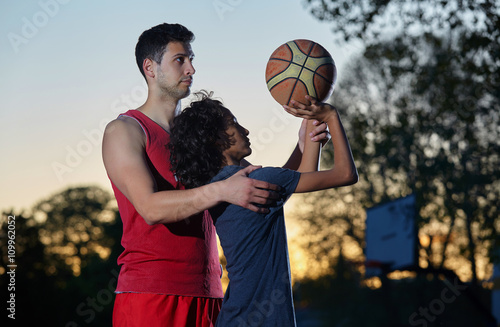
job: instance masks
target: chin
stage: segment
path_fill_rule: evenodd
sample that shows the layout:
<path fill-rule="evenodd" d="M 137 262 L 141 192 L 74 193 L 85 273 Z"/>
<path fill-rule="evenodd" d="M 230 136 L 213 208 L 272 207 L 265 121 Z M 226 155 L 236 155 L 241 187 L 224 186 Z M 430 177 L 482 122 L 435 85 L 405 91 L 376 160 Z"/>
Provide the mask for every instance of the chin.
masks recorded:
<path fill-rule="evenodd" d="M 252 152 L 251 150 L 249 151 L 243 155 L 242 156 L 239 160 L 240 162 L 249 156 Z"/>
<path fill-rule="evenodd" d="M 190 87 L 188 86 L 182 86 L 178 88 L 177 89 L 177 93 L 179 98 L 182 99 L 188 97 L 191 93 Z"/>
<path fill-rule="evenodd" d="M 181 97 L 184 98 L 185 98 L 189 96 L 191 92 L 190 89 L 188 89 L 183 93 L 185 94 Z"/>

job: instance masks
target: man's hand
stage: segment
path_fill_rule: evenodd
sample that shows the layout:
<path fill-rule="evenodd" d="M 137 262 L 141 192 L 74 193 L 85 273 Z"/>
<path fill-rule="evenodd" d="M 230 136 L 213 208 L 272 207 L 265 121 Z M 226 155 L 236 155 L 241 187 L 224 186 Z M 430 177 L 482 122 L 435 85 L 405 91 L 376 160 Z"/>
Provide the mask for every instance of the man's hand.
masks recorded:
<path fill-rule="evenodd" d="M 222 182 L 222 196 L 225 202 L 228 202 L 259 213 L 269 213 L 269 209 L 256 206 L 258 205 L 268 205 L 278 198 L 276 191 L 279 191 L 280 187 L 276 185 L 263 181 L 248 178 L 248 174 L 257 169 L 261 168 L 261 166 L 253 166 L 251 165 L 241 170 L 229 178 Z"/>

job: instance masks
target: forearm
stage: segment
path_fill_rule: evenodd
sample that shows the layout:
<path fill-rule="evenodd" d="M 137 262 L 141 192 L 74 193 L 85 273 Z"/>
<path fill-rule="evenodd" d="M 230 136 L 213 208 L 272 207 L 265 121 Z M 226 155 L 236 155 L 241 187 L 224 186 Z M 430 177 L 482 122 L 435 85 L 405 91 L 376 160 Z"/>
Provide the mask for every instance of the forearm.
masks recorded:
<path fill-rule="evenodd" d="M 284 109 L 289 113 L 297 117 L 316 120 L 326 122 L 330 131 L 332 141 L 334 149 L 334 164 L 333 168 L 323 171 L 314 171 L 302 173 L 296 188 L 295 192 L 309 192 L 355 184 L 358 180 L 358 176 L 352 155 L 349 143 L 337 111 L 333 106 L 319 102 L 312 97 L 306 96 L 306 99 L 311 101 L 311 105 L 306 105 L 292 101 L 291 106 L 283 105 Z"/>
<path fill-rule="evenodd" d="M 327 125 L 319 122 L 315 120 L 303 119 L 299 132 L 299 140 L 292 154 L 287 162 L 283 167 L 294 170 L 298 170 L 302 163 L 303 157 L 303 153 L 305 146 L 306 141 L 313 141 L 318 143 L 322 146 L 329 140 L 327 128 Z M 320 151 L 320 148 L 317 150 Z"/>
<path fill-rule="evenodd" d="M 354 184 L 358 180 L 358 176 L 352 153 L 344 128 L 339 115 L 337 111 L 333 111 L 332 114 L 328 116 L 327 123 L 331 132 L 332 140 L 334 151 L 334 169 L 337 174 L 344 175 L 347 180 L 352 180 Z"/>
<path fill-rule="evenodd" d="M 320 143 L 312 141 L 309 137 L 306 137 L 304 141 L 304 152 L 301 159 L 300 165 L 296 171 L 302 172 L 306 172 L 317 171 L 319 167 L 319 159 L 320 155 L 321 147 Z M 309 135 L 313 131 L 315 127 L 312 120 L 307 122 L 306 135 Z"/>
<path fill-rule="evenodd" d="M 267 213 L 269 209 L 260 205 L 267 205 L 273 202 L 278 196 L 276 192 L 281 188 L 279 186 L 264 181 L 248 178 L 248 175 L 253 171 L 262 167 L 259 166 L 249 166 L 242 169 L 230 177 L 224 180 L 208 184 L 197 188 L 186 190 L 177 190 L 157 192 L 144 192 L 144 189 L 134 192 L 134 194 L 142 194 L 131 200 L 134 206 L 148 224 L 166 223 L 170 223 L 179 221 L 201 212 L 223 202 L 229 203 L 260 213 Z"/>
<path fill-rule="evenodd" d="M 313 171 L 302 173 L 298 184 L 295 191 L 298 193 L 309 192 L 350 185 L 355 184 L 358 180 L 357 172 L 346 135 L 339 117 L 336 111 L 324 119 L 329 127 L 332 134 L 332 139 L 334 150 L 334 164 L 332 168 L 324 171 Z"/>
<path fill-rule="evenodd" d="M 300 150 L 299 144 L 297 142 L 297 144 L 289 159 L 288 160 L 282 168 L 285 168 L 293 170 L 298 170 L 299 167 L 301 162 L 302 157 L 302 153 Z"/>
<path fill-rule="evenodd" d="M 154 192 L 148 196 L 141 199 L 136 199 L 134 206 L 139 213 L 149 225 L 158 224 L 162 224 L 178 222 L 191 216 L 202 212 L 222 202 L 218 183 L 212 183 L 194 189 L 184 190 L 174 190 Z"/>

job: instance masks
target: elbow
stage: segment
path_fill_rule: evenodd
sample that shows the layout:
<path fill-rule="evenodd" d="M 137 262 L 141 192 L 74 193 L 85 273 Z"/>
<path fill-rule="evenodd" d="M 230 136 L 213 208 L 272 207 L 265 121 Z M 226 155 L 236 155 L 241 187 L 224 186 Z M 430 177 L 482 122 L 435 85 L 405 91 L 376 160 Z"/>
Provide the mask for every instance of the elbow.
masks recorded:
<path fill-rule="evenodd" d="M 159 220 L 154 218 L 155 217 L 147 216 L 144 215 L 142 216 L 147 225 L 152 226 L 159 223 L 160 222 Z"/>
<path fill-rule="evenodd" d="M 141 211 L 137 210 L 139 214 L 149 226 L 160 224 L 165 224 L 178 222 L 184 219 L 178 214 L 171 214 L 173 213 L 168 214 L 161 210 L 153 208 L 149 208 Z"/>
<path fill-rule="evenodd" d="M 153 210 L 139 207 L 136 209 L 138 213 L 143 219 L 146 223 L 146 224 L 150 226 L 161 223 L 162 221 L 162 217 L 154 212 Z"/>
<path fill-rule="evenodd" d="M 359 180 L 359 176 L 357 172 L 358 171 L 354 171 L 354 172 L 351 176 L 351 185 L 356 184 Z"/>
<path fill-rule="evenodd" d="M 359 176 L 356 169 L 350 172 L 350 173 L 346 175 L 345 182 L 345 186 L 353 185 L 357 183 L 359 180 Z"/>
<path fill-rule="evenodd" d="M 153 215 L 149 214 L 140 214 L 142 218 L 143 218 L 147 225 L 151 226 L 159 223 L 161 221 L 158 218 Z"/>

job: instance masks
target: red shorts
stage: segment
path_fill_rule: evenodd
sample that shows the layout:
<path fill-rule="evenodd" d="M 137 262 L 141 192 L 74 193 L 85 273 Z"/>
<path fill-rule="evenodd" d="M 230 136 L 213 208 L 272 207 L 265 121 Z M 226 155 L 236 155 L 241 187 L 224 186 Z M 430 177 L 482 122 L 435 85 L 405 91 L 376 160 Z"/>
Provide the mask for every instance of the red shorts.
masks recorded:
<path fill-rule="evenodd" d="M 204 298 L 161 294 L 139 293 L 118 293 L 116 296 L 113 313 L 113 327 L 213 327 L 221 307 L 222 299 Z"/>

